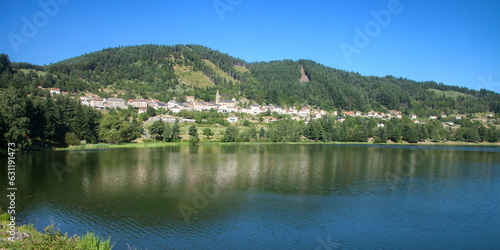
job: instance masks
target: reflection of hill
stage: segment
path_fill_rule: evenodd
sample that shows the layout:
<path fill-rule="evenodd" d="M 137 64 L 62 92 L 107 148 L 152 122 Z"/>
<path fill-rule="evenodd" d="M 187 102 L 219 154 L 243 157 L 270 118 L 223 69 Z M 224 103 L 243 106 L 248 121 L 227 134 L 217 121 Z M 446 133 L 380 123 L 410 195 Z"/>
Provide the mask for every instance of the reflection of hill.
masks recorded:
<path fill-rule="evenodd" d="M 426 176 L 432 179 L 449 178 L 458 178 L 465 169 L 461 169 L 458 173 L 455 168 L 456 164 L 472 160 L 492 165 L 495 161 L 492 153 L 476 151 L 438 150 L 430 150 L 422 148 L 362 146 L 316 145 L 255 145 L 253 146 L 218 146 L 170 147 L 150 149 L 125 149 L 118 151 L 101 152 L 96 163 L 98 167 L 94 168 L 86 167 L 82 179 L 89 194 L 104 192 L 119 193 L 129 189 L 145 195 L 149 192 L 165 192 L 172 195 L 192 192 L 196 188 L 200 189 L 208 183 L 214 183 L 224 190 L 258 190 L 281 193 L 308 194 L 321 192 L 372 191 L 371 187 L 382 184 L 389 186 L 403 184 L 411 186 L 415 179 Z M 477 178 L 486 178 L 490 170 L 485 170 L 484 175 Z"/>
<path fill-rule="evenodd" d="M 245 211 L 246 204 L 258 201 L 255 197 L 266 197 L 277 206 L 297 203 L 286 200 L 299 197 L 305 201 L 300 203 L 303 208 L 311 209 L 316 201 L 314 197 L 331 194 L 338 196 L 364 195 L 372 193 L 387 195 L 411 195 L 415 189 L 420 194 L 432 195 L 436 192 L 456 193 L 460 186 L 471 181 L 480 183 L 479 187 L 488 190 L 495 190 L 500 160 L 499 149 L 481 151 L 480 147 L 455 149 L 440 147 L 429 148 L 392 146 L 318 145 L 272 145 L 191 146 L 75 152 L 26 153 L 18 162 L 16 178 L 19 189 L 18 203 L 22 209 L 24 204 L 36 204 L 34 216 L 46 216 L 44 211 L 66 210 L 68 220 L 76 213 L 86 218 L 97 217 L 119 227 L 133 221 L 131 225 L 152 226 L 160 220 L 170 223 L 179 223 L 179 204 L 193 206 L 193 199 L 201 193 L 218 189 L 218 195 L 209 199 L 209 205 L 198 215 L 209 221 L 216 217 L 223 220 L 246 212 L 257 213 L 262 211 Z M 53 161 L 68 166 L 71 171 L 64 173 L 60 182 L 52 167 Z M 0 178 L 6 178 L 5 167 L 0 172 Z M 0 182 L 0 188 L 6 188 L 4 182 Z M 266 202 L 259 205 L 266 209 Z M 485 190 L 473 190 L 479 193 Z M 54 204 L 49 207 L 43 204 Z"/>

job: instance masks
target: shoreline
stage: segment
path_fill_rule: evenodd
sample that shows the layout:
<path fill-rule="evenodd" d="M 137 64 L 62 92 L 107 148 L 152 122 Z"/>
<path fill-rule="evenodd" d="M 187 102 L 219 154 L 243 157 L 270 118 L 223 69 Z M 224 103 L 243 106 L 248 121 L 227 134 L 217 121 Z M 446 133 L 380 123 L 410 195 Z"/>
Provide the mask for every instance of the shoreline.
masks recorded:
<path fill-rule="evenodd" d="M 69 236 L 67 232 L 63 234 L 59 229 L 55 229 L 53 224 L 47 226 L 44 230 L 44 232 L 38 231 L 33 224 L 21 224 L 15 223 L 13 236 L 9 231 L 12 226 L 8 222 L 11 215 L 3 212 L 0 207 L 0 249 L 99 249 L 108 250 L 113 248 L 116 243 L 117 242 L 111 241 L 111 237 L 106 238 L 89 231 L 86 234 Z M 11 240 L 8 239 L 12 236 Z"/>
<path fill-rule="evenodd" d="M 384 143 L 364 142 L 317 142 L 311 141 L 289 142 L 215 142 L 201 142 L 195 145 L 197 146 L 210 145 L 384 145 L 407 146 L 500 146 L 500 143 L 484 142 L 473 143 L 471 142 L 423 142 L 415 143 L 401 142 L 397 143 L 391 142 Z M 159 142 L 137 143 L 107 144 L 109 143 L 90 144 L 61 148 L 54 148 L 54 151 L 84 150 L 114 149 L 117 148 L 151 148 L 175 146 L 193 146 L 192 144 L 186 141 L 187 142 Z"/>

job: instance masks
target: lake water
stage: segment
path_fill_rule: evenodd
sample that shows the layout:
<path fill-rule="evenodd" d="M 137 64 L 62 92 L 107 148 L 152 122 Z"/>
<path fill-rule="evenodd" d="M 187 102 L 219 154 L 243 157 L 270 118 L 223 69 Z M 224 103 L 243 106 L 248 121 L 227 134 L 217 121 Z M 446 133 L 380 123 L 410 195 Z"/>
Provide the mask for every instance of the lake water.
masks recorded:
<path fill-rule="evenodd" d="M 280 249 L 395 249 L 441 249 L 445 248 L 498 249 L 500 245 L 500 147 L 462 146 L 435 146 L 431 147 L 358 145 L 211 145 L 150 148 L 28 153 L 17 156 L 17 180 L 18 222 L 34 225 L 40 231 L 51 223 L 71 235 L 93 231 L 116 242 L 115 250 L 135 246 L 143 249 L 180 248 L 252 249 L 257 248 Z M 2 159 L 0 190 L 6 190 L 6 159 Z M 2 207 L 7 207 L 4 195 Z"/>

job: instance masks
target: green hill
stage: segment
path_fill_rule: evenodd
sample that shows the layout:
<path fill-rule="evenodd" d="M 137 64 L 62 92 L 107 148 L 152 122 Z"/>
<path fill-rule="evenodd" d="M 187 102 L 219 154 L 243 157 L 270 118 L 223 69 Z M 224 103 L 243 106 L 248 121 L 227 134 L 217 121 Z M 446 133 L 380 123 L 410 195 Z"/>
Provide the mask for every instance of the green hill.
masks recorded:
<path fill-rule="evenodd" d="M 25 86 L 30 89 L 35 86 L 56 87 L 71 93 L 94 93 L 103 97 L 120 97 L 125 99 L 140 98 L 154 98 L 165 102 L 176 96 L 193 95 L 197 98 L 213 102 L 217 88 L 224 98 L 248 98 L 260 104 L 274 104 L 283 106 L 306 105 L 328 110 L 338 109 L 367 111 L 372 110 L 382 111 L 393 110 L 416 113 L 421 116 L 443 112 L 452 113 L 500 112 L 500 94 L 484 90 L 478 91 L 456 86 L 450 86 L 433 82 L 417 82 L 405 78 L 365 76 L 356 73 L 331 68 L 309 60 L 288 60 L 250 63 L 245 61 L 200 45 L 178 45 L 172 46 L 143 45 L 136 46 L 109 48 L 45 66 L 32 65 L 28 63 L 12 63 L 12 71 L 4 71 L 0 88 L 4 88 L 13 84 L 12 79 L 16 78 L 15 84 Z"/>

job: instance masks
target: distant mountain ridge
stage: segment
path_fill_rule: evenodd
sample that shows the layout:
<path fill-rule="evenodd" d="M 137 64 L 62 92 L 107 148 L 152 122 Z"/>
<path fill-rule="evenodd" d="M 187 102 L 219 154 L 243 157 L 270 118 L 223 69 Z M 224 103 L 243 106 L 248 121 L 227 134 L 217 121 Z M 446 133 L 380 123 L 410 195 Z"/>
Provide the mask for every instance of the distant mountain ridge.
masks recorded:
<path fill-rule="evenodd" d="M 452 113 L 500 112 L 500 95 L 492 91 L 484 90 L 477 91 L 462 87 L 443 85 L 431 81 L 417 82 L 405 78 L 365 76 L 352 72 L 331 68 L 310 60 L 285 60 L 266 62 L 248 62 L 200 45 L 178 45 L 172 46 L 154 45 L 135 46 L 110 48 L 61 61 L 50 65 L 40 66 L 23 63 L 12 63 L 13 69 L 34 70 L 38 73 L 48 73 L 38 79 L 39 85 L 45 87 L 59 87 L 61 91 L 93 93 L 105 97 L 115 96 L 126 99 L 143 98 L 151 98 L 167 101 L 174 97 L 191 96 L 208 101 L 214 101 L 216 89 L 219 90 L 223 98 L 232 98 L 249 100 L 261 104 L 274 104 L 284 106 L 307 105 L 328 110 L 340 109 L 345 110 L 376 111 L 393 110 L 416 113 L 420 116 L 424 116 L 443 112 Z"/>

